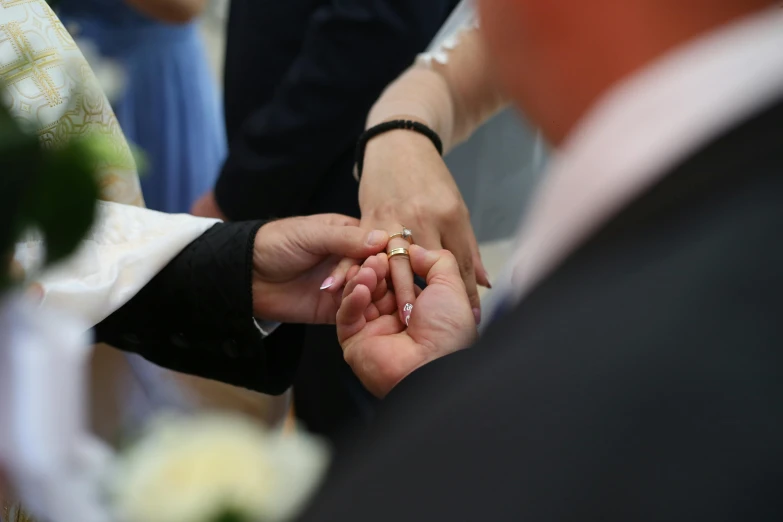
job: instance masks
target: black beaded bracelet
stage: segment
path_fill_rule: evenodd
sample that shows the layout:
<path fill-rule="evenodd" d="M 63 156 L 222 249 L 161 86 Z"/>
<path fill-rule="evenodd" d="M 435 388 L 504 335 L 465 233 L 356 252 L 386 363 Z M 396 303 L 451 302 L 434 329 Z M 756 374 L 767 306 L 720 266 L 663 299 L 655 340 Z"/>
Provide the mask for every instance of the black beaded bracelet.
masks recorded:
<path fill-rule="evenodd" d="M 379 124 L 368 129 L 361 135 L 357 143 L 355 156 L 354 176 L 358 182 L 361 178 L 366 147 L 368 142 L 373 138 L 381 134 L 392 130 L 405 129 L 420 133 L 430 139 L 440 155 L 444 154 L 442 142 L 438 134 L 427 126 L 421 123 L 409 120 L 393 120 Z"/>

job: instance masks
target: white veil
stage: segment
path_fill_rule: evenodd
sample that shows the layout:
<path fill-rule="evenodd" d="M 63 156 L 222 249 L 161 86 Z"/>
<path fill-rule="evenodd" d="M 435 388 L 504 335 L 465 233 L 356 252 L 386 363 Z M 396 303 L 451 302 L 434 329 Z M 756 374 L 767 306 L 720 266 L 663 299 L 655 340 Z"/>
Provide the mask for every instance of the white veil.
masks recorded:
<path fill-rule="evenodd" d="M 494 241 L 511 237 L 515 232 L 526 203 L 546 163 L 547 148 L 538 131 L 526 123 L 514 109 L 507 109 L 493 118 L 475 132 L 471 138 L 448 154 L 446 162 L 456 181 L 471 212 L 473 227 L 479 242 Z M 478 19 L 473 0 L 462 0 L 437 34 L 423 59 L 445 60 L 443 51 L 456 43 L 456 36 L 461 29 L 478 24 Z"/>

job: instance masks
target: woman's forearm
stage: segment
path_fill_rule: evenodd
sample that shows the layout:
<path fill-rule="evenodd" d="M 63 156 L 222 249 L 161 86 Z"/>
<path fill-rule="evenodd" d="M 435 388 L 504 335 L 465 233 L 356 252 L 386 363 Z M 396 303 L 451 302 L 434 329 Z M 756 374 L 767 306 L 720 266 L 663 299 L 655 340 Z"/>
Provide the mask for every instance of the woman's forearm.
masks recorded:
<path fill-rule="evenodd" d="M 485 47 L 478 28 L 464 29 L 453 48 L 437 53 L 442 58 L 421 60 L 410 68 L 386 89 L 369 113 L 367 127 L 392 119 L 405 118 L 421 121 L 437 132 L 443 141 L 445 151 L 468 138 L 479 126 L 506 105 L 506 99 L 500 90 L 488 63 Z"/>

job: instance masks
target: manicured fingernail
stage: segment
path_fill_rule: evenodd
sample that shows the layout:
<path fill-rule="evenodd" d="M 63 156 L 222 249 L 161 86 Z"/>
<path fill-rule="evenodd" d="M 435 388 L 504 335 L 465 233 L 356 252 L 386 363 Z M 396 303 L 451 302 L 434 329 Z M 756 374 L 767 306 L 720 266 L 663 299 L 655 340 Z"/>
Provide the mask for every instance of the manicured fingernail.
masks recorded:
<path fill-rule="evenodd" d="M 369 234 L 366 242 L 368 246 L 374 246 L 382 244 L 387 240 L 387 235 L 384 231 L 378 230 L 374 230 Z"/>
<path fill-rule="evenodd" d="M 481 310 L 478 308 L 473 308 L 472 310 L 474 317 L 475 321 L 477 325 L 481 323 Z"/>
<path fill-rule="evenodd" d="M 335 280 L 335 278 L 330 276 L 323 282 L 320 288 L 322 290 L 328 289 L 329 288 L 334 284 Z"/>
<path fill-rule="evenodd" d="M 407 327 L 409 324 L 410 318 L 412 313 L 413 305 L 410 303 L 408 303 L 404 305 L 402 312 L 402 317 L 405 324 Z"/>
<path fill-rule="evenodd" d="M 489 274 L 485 268 L 484 271 L 484 276 L 487 282 L 487 288 L 491 289 L 492 287 L 491 280 Z"/>

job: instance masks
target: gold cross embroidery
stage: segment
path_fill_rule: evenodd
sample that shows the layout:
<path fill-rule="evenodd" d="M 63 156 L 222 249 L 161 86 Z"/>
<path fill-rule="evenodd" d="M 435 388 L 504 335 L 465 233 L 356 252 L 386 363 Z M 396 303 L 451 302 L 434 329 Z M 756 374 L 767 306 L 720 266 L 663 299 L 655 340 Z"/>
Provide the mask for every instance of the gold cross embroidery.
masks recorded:
<path fill-rule="evenodd" d="M 0 68 L 0 78 L 7 86 L 29 78 L 33 80 L 45 97 L 50 107 L 54 107 L 62 103 L 62 98 L 51 77 L 48 73 L 48 69 L 62 64 L 62 60 L 56 50 L 50 49 L 36 52 L 29 43 L 18 22 L 12 22 L 0 26 L 0 30 L 7 33 L 19 59 Z"/>
<path fill-rule="evenodd" d="M 8 8 L 17 6 L 29 3 L 37 3 L 41 0 L 0 0 L 0 7 Z"/>
<path fill-rule="evenodd" d="M 77 49 L 76 43 L 60 20 L 48 4 L 44 3 L 43 7 L 45 11 L 45 15 L 50 23 L 57 37 L 60 41 L 64 49 L 67 50 Z"/>

